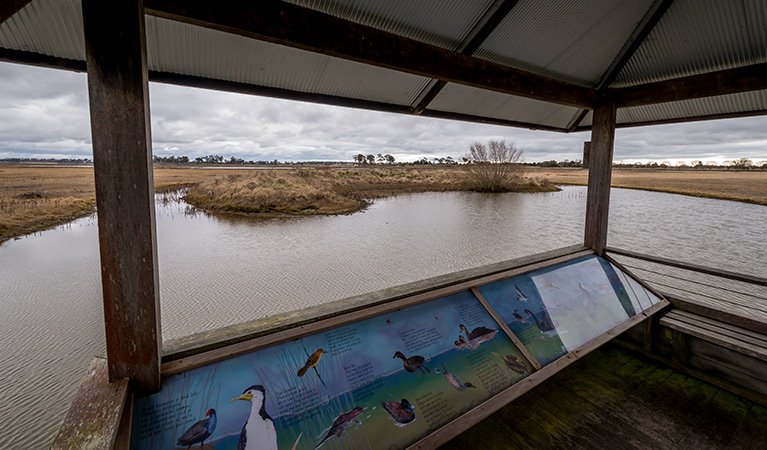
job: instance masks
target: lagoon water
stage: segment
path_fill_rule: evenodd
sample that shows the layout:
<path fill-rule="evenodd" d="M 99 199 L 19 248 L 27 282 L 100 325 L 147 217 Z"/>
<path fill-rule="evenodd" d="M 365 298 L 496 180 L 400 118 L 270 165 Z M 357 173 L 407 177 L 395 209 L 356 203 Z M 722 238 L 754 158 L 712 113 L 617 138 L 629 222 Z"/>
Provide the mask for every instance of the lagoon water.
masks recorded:
<path fill-rule="evenodd" d="M 436 193 L 405 195 L 379 200 L 363 212 L 342 216 L 261 220 L 239 216 L 213 216 L 196 212 L 172 195 L 157 198 L 157 225 L 163 338 L 170 339 L 448 273 L 582 242 L 586 188 L 570 186 L 557 193 L 512 194 Z M 0 245 L 0 306 L 4 325 L 0 329 L 0 442 L 9 448 L 43 448 L 51 441 L 91 358 L 105 353 L 96 220 L 90 216 L 60 227 Z M 616 189 L 612 191 L 609 245 L 733 271 L 765 276 L 767 249 L 763 244 L 767 212 L 764 206 L 643 191 Z"/>

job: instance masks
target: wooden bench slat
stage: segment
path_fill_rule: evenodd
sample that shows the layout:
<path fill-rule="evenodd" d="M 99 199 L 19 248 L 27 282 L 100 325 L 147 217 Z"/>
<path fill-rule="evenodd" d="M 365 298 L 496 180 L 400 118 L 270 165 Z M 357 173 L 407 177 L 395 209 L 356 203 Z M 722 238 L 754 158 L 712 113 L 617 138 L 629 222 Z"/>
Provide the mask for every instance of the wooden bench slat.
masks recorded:
<path fill-rule="evenodd" d="M 664 317 L 660 319 L 660 324 L 667 327 L 701 339 L 706 340 L 732 350 L 758 359 L 763 361 L 767 361 L 767 349 L 736 339 L 689 324 L 683 321 L 677 320 L 672 317 Z"/>
<path fill-rule="evenodd" d="M 713 319 L 682 311 L 677 312 L 673 311 L 672 317 L 676 320 L 682 321 L 694 326 L 698 326 L 709 330 L 713 332 L 718 332 L 722 334 L 736 339 L 740 339 L 753 345 L 767 349 L 767 336 L 738 327 L 717 321 Z"/>

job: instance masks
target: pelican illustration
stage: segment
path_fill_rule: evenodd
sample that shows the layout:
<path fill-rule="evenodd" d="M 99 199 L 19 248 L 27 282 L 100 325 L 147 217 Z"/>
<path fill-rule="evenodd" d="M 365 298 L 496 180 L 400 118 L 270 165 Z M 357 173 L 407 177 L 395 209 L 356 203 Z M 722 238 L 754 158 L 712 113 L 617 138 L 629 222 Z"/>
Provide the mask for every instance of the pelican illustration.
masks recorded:
<path fill-rule="evenodd" d="M 241 430 L 238 443 L 237 450 L 277 450 L 277 435 L 273 420 L 266 411 L 265 406 L 265 388 L 260 385 L 254 385 L 249 387 L 239 396 L 231 399 L 231 403 L 237 400 L 243 400 L 251 402 L 251 411 L 248 419 Z"/>

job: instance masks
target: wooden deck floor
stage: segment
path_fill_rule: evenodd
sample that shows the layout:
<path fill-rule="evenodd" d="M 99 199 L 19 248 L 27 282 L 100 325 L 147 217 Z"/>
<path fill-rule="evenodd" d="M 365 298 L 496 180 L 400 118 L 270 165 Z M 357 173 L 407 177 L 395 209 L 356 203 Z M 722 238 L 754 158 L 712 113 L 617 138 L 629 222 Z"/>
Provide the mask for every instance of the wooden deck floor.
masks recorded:
<path fill-rule="evenodd" d="M 767 407 L 761 406 L 632 353 L 610 343 L 587 356 L 446 444 L 443 449 L 611 449 L 748 449 L 765 448 L 767 437 Z"/>

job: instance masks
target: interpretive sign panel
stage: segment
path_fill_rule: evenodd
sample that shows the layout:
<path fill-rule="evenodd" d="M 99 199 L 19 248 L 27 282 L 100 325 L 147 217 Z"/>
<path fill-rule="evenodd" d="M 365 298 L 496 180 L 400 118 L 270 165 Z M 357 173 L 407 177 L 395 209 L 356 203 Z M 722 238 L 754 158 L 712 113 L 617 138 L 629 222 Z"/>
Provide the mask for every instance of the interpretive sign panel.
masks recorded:
<path fill-rule="evenodd" d="M 214 445 L 216 449 L 236 449 L 241 441 L 249 449 L 311 449 L 333 443 L 331 448 L 401 448 L 410 444 L 513 384 L 531 372 L 531 366 L 470 291 L 460 293 L 305 337 L 166 378 L 160 393 L 138 400 L 135 405 L 131 447 L 138 449 L 185 448 L 193 442 Z"/>
<path fill-rule="evenodd" d="M 468 290 L 281 343 L 164 378 L 160 393 L 135 400 L 131 436 L 131 449 L 173 449 L 199 445 L 203 448 L 227 449 L 406 448 L 531 374 L 534 368 L 474 294 Z M 589 256 L 476 288 L 537 361 L 544 366 L 661 300 L 602 258 Z"/>

